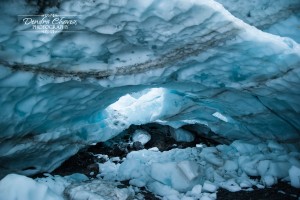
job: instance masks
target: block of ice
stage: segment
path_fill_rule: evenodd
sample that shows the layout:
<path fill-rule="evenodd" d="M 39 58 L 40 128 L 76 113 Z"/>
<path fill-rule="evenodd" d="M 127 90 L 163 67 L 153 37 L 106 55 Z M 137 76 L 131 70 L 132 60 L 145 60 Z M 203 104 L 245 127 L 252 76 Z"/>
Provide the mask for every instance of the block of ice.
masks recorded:
<path fill-rule="evenodd" d="M 201 153 L 206 160 L 208 162 L 214 165 L 218 166 L 222 166 L 224 164 L 224 160 L 220 157 L 219 153 L 215 147 L 208 147 L 210 148 L 205 148 Z"/>
<path fill-rule="evenodd" d="M 184 174 L 188 179 L 190 181 L 191 181 L 197 177 L 198 176 L 199 176 L 198 166 L 197 163 L 196 163 L 192 161 L 184 160 L 186 161 L 182 161 L 178 163 L 177 164 L 177 165 L 179 168 Z"/>
<path fill-rule="evenodd" d="M 152 183 L 148 186 L 150 190 L 154 192 L 154 193 L 159 195 L 162 196 L 178 195 L 179 194 L 178 191 L 175 190 L 170 187 L 170 186 L 162 184 L 156 181 Z"/>
<path fill-rule="evenodd" d="M 106 181 L 104 181 L 100 179 L 96 179 L 91 181 L 86 182 L 82 182 L 78 184 L 73 184 L 67 187 L 65 191 L 65 194 L 68 198 L 76 200 L 88 199 L 91 200 L 103 200 L 107 199 L 118 200 L 125 200 L 129 199 L 134 198 L 135 193 L 133 189 L 131 187 L 125 188 L 118 188 L 118 183 Z"/>
<path fill-rule="evenodd" d="M 236 161 L 228 160 L 226 160 L 224 166 L 224 168 L 225 170 L 230 172 L 231 171 L 236 171 L 238 169 L 238 165 Z"/>
<path fill-rule="evenodd" d="M 289 170 L 289 175 L 291 183 L 292 186 L 298 188 L 300 188 L 300 168 L 296 167 L 297 166 L 292 166 Z"/>
<path fill-rule="evenodd" d="M 262 181 L 265 186 L 269 187 L 277 183 L 277 181 L 276 177 L 269 175 L 264 176 L 262 177 Z"/>
<path fill-rule="evenodd" d="M 42 200 L 40 199 L 47 200 L 63 200 L 63 198 L 59 196 L 50 189 L 47 185 L 40 183 L 37 182 L 30 178 L 21 175 L 13 174 L 9 174 L 0 181 L 0 199 L 3 200 Z"/>
<path fill-rule="evenodd" d="M 260 176 L 264 176 L 267 172 L 269 169 L 271 161 L 269 160 L 263 160 L 259 161 L 257 168 L 258 172 Z"/>
<path fill-rule="evenodd" d="M 232 179 L 229 180 L 225 182 L 220 183 L 220 187 L 227 189 L 227 190 L 232 192 L 236 192 L 241 190 L 240 186 Z"/>
<path fill-rule="evenodd" d="M 156 180 L 169 186 L 178 191 L 179 191 L 183 192 L 188 190 L 191 186 L 191 182 L 185 174 L 177 167 L 177 163 L 173 162 L 169 163 L 153 163 L 151 167 L 151 177 Z M 190 174 L 190 173 L 188 175 L 192 176 Z"/>
<path fill-rule="evenodd" d="M 202 191 L 202 185 L 196 185 L 192 188 L 191 193 L 193 195 L 199 195 Z"/>
<path fill-rule="evenodd" d="M 133 134 L 132 138 L 133 142 L 137 142 L 136 141 L 140 142 L 144 145 L 151 139 L 151 135 L 145 131 L 143 130 L 136 130 Z"/>
<path fill-rule="evenodd" d="M 171 129 L 171 135 L 176 141 L 181 142 L 190 142 L 194 141 L 194 135 L 188 131 L 187 131 L 183 129 L 179 128 L 180 129 Z"/>
<path fill-rule="evenodd" d="M 218 188 L 216 185 L 208 181 L 205 181 L 203 185 L 203 191 L 210 192 L 212 193 L 216 191 Z"/>

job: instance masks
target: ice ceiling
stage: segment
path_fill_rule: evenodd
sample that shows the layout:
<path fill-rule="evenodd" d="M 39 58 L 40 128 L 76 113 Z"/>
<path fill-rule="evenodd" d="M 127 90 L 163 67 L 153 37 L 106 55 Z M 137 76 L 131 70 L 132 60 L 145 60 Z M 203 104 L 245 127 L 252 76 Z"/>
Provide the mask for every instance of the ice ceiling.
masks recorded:
<path fill-rule="evenodd" d="M 71 32 L 62 32 L 54 34 L 26 31 L 29 27 L 17 22 L 18 15 L 31 15 L 39 12 L 40 8 L 29 1 L 1 1 L 0 42 L 0 158 L 1 176 L 13 172 L 29 174 L 53 170 L 81 148 L 92 143 L 106 140 L 116 135 L 133 124 L 156 122 L 178 128 L 186 124 L 199 124 L 211 130 L 226 141 L 240 139 L 260 141 L 270 139 L 282 142 L 298 144 L 300 140 L 300 77 L 299 14 L 300 4 L 299 0 L 262 0 L 258 1 L 224 0 L 215 1 L 185 0 L 162 1 L 158 0 L 94 0 L 67 0 L 43 9 L 45 13 L 55 13 L 61 15 L 76 15 L 78 23 Z"/>

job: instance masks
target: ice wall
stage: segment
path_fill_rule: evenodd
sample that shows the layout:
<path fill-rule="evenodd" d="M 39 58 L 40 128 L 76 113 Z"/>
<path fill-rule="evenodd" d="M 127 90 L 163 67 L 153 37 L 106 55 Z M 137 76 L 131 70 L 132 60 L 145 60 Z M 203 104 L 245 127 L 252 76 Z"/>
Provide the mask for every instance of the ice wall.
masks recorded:
<path fill-rule="evenodd" d="M 216 133 L 230 141 L 237 139 L 258 140 L 274 139 L 280 142 L 297 143 L 300 137 L 299 104 L 300 47 L 295 36 L 293 39 L 263 32 L 263 30 L 282 30 L 282 26 L 290 22 L 289 18 L 299 19 L 290 8 L 299 8 L 299 1 L 278 1 L 279 3 L 244 2 L 220 1 L 224 6 L 212 0 L 198 1 L 175 0 L 171 1 L 149 0 L 145 1 L 129 0 L 99 1 L 69 0 L 45 9 L 44 13 L 56 13 L 62 15 L 75 15 L 79 23 L 69 32 L 61 32 L 54 34 L 46 34 L 39 32 L 30 32 L 28 27 L 17 21 L 17 15 L 35 14 L 41 11 L 36 4 L 25 1 L 0 2 L 1 9 L 0 60 L 0 110 L 0 176 L 12 172 L 27 174 L 53 170 L 67 158 L 83 147 L 92 143 L 109 139 L 132 124 L 146 123 L 155 121 L 177 127 L 187 124 L 204 124 Z M 114 109 L 110 105 L 126 94 L 130 94 L 127 105 Z M 254 20 L 247 20 L 242 12 L 249 5 L 257 10 Z M 279 13 L 287 13 L 282 17 L 262 24 L 258 24 L 270 14 L 275 17 Z M 163 88 L 154 93 L 150 88 Z M 234 6 L 229 9 L 229 5 L 239 5 L 244 9 Z M 147 108 L 142 113 L 140 108 Z M 260 7 L 252 5 L 265 5 Z"/>

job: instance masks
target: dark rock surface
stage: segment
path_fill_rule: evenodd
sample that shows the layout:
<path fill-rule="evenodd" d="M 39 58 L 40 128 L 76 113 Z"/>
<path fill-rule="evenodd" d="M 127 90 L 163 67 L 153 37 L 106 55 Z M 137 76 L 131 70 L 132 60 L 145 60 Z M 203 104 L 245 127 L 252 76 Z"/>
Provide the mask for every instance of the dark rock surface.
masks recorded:
<path fill-rule="evenodd" d="M 296 200 L 300 198 L 300 189 L 297 189 L 291 186 L 285 182 L 279 182 L 278 184 L 274 185 L 270 188 L 266 188 L 262 189 L 254 188 L 253 187 L 254 191 L 248 191 L 230 192 L 227 190 L 220 188 L 218 191 L 217 196 L 217 200 Z"/>

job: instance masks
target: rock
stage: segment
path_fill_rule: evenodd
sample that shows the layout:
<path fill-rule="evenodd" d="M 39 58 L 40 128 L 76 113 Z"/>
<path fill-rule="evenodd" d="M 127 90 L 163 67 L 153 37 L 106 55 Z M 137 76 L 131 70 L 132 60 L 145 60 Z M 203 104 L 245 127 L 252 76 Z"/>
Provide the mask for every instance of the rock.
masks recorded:
<path fill-rule="evenodd" d="M 98 173 L 99 171 L 99 165 L 96 163 L 92 164 L 91 164 L 87 166 L 87 169 L 92 172 Z"/>
<path fill-rule="evenodd" d="M 134 150 L 140 150 L 144 149 L 144 147 L 142 143 L 138 141 L 137 141 L 135 142 L 134 142 L 132 146 Z"/>

